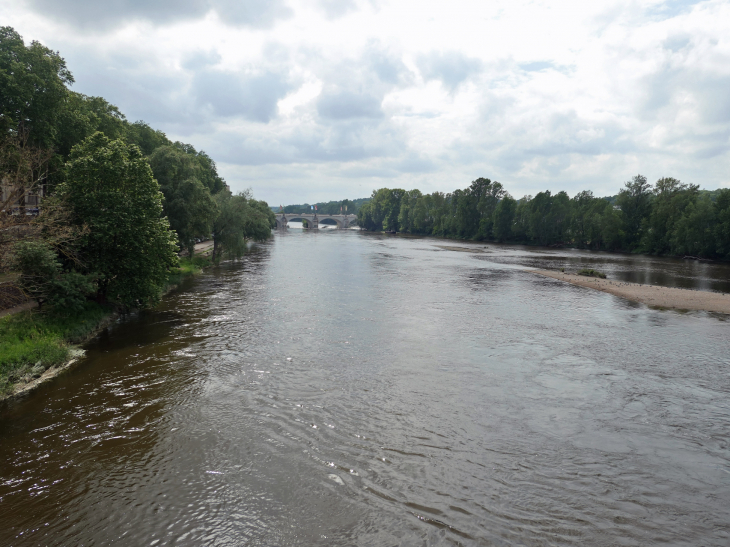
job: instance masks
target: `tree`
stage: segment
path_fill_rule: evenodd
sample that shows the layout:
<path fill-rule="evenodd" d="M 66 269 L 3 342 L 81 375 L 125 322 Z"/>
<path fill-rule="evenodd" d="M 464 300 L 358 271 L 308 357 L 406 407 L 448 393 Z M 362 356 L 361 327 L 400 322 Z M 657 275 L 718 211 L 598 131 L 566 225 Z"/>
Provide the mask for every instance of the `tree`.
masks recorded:
<path fill-rule="evenodd" d="M 496 240 L 501 242 L 513 238 L 513 226 L 517 203 L 509 194 L 506 194 L 497 205 L 493 214 L 493 233 Z"/>
<path fill-rule="evenodd" d="M 155 150 L 149 159 L 153 173 L 160 185 L 164 197 L 163 210 L 170 222 L 171 228 L 177 233 L 181 247 L 186 248 L 191 257 L 193 254 L 196 236 L 208 236 L 211 232 L 212 224 L 217 214 L 217 208 L 208 188 L 200 180 L 203 170 L 195 157 L 188 154 L 176 147 L 164 145 Z"/>
<path fill-rule="evenodd" d="M 198 152 L 192 145 L 176 141 L 172 146 L 181 152 L 185 154 L 197 164 L 199 168 L 198 175 L 199 180 L 207 187 L 211 194 L 216 194 L 226 187 L 225 181 L 218 175 L 215 162 L 203 151 Z"/>
<path fill-rule="evenodd" d="M 239 257 L 245 252 L 246 240 L 251 239 L 261 241 L 271 236 L 271 230 L 276 224 L 275 216 L 266 202 L 253 200 L 249 191 L 233 195 L 229 190 L 225 189 L 214 196 L 218 209 L 218 214 L 213 224 L 213 233 L 214 245 L 212 259 L 217 263 L 222 257 L 235 258 Z"/>
<path fill-rule="evenodd" d="M 548 190 L 536 195 L 527 205 L 528 211 L 527 217 L 528 221 L 527 234 L 532 241 L 541 245 L 549 245 L 563 242 L 569 222 L 570 200 L 567 194 L 563 190 L 554 195 Z"/>
<path fill-rule="evenodd" d="M 103 133 L 106 137 L 112 140 L 126 137 L 128 125 L 125 117 L 118 108 L 101 97 L 88 96 L 74 92 L 68 92 L 59 110 L 59 118 L 58 131 L 56 137 L 56 149 L 64 158 L 68 158 L 72 148 L 77 144 L 98 131 Z"/>
<path fill-rule="evenodd" d="M 571 201 L 572 216 L 571 223 L 571 231 L 575 243 L 580 247 L 586 246 L 589 240 L 589 229 L 593 214 L 595 201 L 599 198 L 595 198 L 592 191 L 582 191 L 575 196 Z"/>
<path fill-rule="evenodd" d="M 170 230 L 168 220 L 162 216 L 162 194 L 145 157 L 137 146 L 127 144 L 121 140 L 110 140 L 101 133 L 96 133 L 73 148 L 67 167 L 67 178 L 58 191 L 72 212 L 72 220 L 75 224 L 88 226 L 88 232 L 76 241 L 79 255 L 86 272 L 95 274 L 98 280 L 97 300 L 102 303 L 109 300 L 128 308 L 145 308 L 159 301 L 170 268 L 177 264 L 175 234 Z"/>
<path fill-rule="evenodd" d="M 666 177 L 658 180 L 654 188 L 654 196 L 642 240 L 642 251 L 659 254 L 672 252 L 672 239 L 675 235 L 675 226 L 688 206 L 696 201 L 699 189 L 697 185 L 685 184 L 674 178 Z"/>
<path fill-rule="evenodd" d="M 721 189 L 714 204 L 716 221 L 715 231 L 716 251 L 721 257 L 730 258 L 730 189 Z"/>
<path fill-rule="evenodd" d="M 13 269 L 20 272 L 18 285 L 28 297 L 35 299 L 41 307 L 51 291 L 51 284 L 53 280 L 61 271 L 61 264 L 58 260 L 56 254 L 47 243 L 39 241 L 25 241 L 14 244 Z"/>
<path fill-rule="evenodd" d="M 9 132 L 18 134 L 29 133 L 31 145 L 50 148 L 54 142 L 60 108 L 68 92 L 66 86 L 74 82 L 73 78 L 63 58 L 57 53 L 34 41 L 26 47 L 21 36 L 12 27 L 0 27 L 0 134 L 5 135 Z"/>
<path fill-rule="evenodd" d="M 416 221 L 415 217 L 416 211 L 416 205 L 422 197 L 422 193 L 417 189 L 405 192 L 401 200 L 401 204 L 398 219 L 399 231 L 410 233 L 415 233 Z"/>
<path fill-rule="evenodd" d="M 642 225 L 647 217 L 649 216 L 652 196 L 652 188 L 645 177 L 641 175 L 636 175 L 632 180 L 625 183 L 625 188 L 620 191 L 618 196 L 616 202 L 621 209 L 623 218 L 623 228 L 626 239 L 626 244 L 629 249 L 635 249 L 638 245 L 641 239 L 642 231 Z"/>
<path fill-rule="evenodd" d="M 701 257 L 710 257 L 714 255 L 716 247 L 715 236 L 715 211 L 709 196 L 705 196 L 688 204 L 681 218 L 677 220 L 676 224 L 671 234 L 672 238 L 672 251 L 677 254 L 684 254 Z"/>
<path fill-rule="evenodd" d="M 149 125 L 142 121 L 137 121 L 127 126 L 127 141 L 131 144 L 136 144 L 142 151 L 145 155 L 149 156 L 158 148 L 165 145 L 171 145 L 172 143 L 166 136 L 164 132 L 152 129 Z"/>
<path fill-rule="evenodd" d="M 383 188 L 373 192 L 371 200 L 363 205 L 358 212 L 358 220 L 360 225 L 366 229 L 372 231 L 391 230 L 396 231 L 399 227 L 399 218 L 401 207 L 401 201 L 406 192 L 402 189 L 393 189 Z"/>
<path fill-rule="evenodd" d="M 36 300 L 40 307 L 47 301 L 62 313 L 79 311 L 84 305 L 89 295 L 93 294 L 95 287 L 93 277 L 83 275 L 73 270 L 64 272 L 56 252 L 47 241 L 40 240 L 20 241 L 15 244 L 13 259 L 13 269 L 20 272 L 18 285 L 26 295 Z"/>

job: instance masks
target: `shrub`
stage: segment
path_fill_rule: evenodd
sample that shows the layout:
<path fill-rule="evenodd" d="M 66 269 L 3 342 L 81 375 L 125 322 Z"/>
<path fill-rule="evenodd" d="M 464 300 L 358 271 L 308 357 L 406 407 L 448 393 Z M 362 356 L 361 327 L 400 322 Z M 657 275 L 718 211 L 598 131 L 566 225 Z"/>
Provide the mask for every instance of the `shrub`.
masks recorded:
<path fill-rule="evenodd" d="M 30 297 L 36 299 L 41 306 L 48 298 L 52 281 L 61 272 L 61 265 L 54 250 L 47 243 L 39 241 L 28 241 L 15 244 L 14 249 L 12 267 L 20 272 L 18 283 L 19 287 Z"/>
<path fill-rule="evenodd" d="M 593 269 L 583 269 L 579 271 L 578 270 L 577 275 L 592 277 L 594 277 L 604 279 L 607 277 L 606 274 L 603 273 Z"/>

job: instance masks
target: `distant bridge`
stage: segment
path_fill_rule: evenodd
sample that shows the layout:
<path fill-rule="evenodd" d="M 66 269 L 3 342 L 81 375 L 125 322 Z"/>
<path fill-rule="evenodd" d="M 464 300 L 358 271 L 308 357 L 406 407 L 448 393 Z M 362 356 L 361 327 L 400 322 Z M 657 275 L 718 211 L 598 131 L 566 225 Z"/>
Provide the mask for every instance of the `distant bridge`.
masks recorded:
<path fill-rule="evenodd" d="M 353 214 L 336 215 L 318 214 L 275 213 L 277 228 L 286 228 L 289 221 L 296 221 L 307 220 L 310 229 L 318 229 L 320 221 L 327 220 L 332 220 L 336 222 L 338 229 L 345 229 L 349 228 L 350 224 L 357 219 L 357 215 Z"/>

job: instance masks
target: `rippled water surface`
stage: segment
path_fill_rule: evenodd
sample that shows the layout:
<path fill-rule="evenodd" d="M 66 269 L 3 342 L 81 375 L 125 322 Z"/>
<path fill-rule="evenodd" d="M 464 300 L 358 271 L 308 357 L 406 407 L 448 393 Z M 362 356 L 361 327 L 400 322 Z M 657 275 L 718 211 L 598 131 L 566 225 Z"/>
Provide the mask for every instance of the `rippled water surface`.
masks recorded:
<path fill-rule="evenodd" d="M 728 291 L 728 266 L 584 252 L 478 245 L 324 230 L 313 234 L 292 229 L 253 249 L 244 260 L 211 270 L 168 297 L 155 312 L 122 320 L 90 344 L 82 364 L 25 399 L 0 406 L 0 545 L 729 545 L 730 537 L 730 323 L 722 316 L 653 310 L 612 296 L 529 274 L 525 268 L 595 265 L 617 279 Z M 462 246 L 478 252 L 459 252 L 441 247 Z"/>

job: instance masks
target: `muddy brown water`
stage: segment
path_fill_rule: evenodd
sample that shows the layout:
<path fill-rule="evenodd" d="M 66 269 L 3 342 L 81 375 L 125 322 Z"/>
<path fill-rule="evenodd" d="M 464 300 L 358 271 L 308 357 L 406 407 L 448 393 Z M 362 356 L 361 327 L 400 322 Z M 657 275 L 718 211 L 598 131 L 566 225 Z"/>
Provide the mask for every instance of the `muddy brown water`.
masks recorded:
<path fill-rule="evenodd" d="M 151 313 L 124 318 L 86 346 L 88 354 L 79 366 L 24 399 L 0 405 L 0 545 L 726 545 L 730 544 L 730 324 L 724 316 L 654 310 L 612 296 L 526 273 L 525 268 L 596 267 L 619 279 L 728 292 L 729 266 L 634 256 L 477 244 L 478 254 L 442 249 L 443 241 L 332 231 L 309 233 L 291 229 L 233 262 L 194 278 Z"/>

